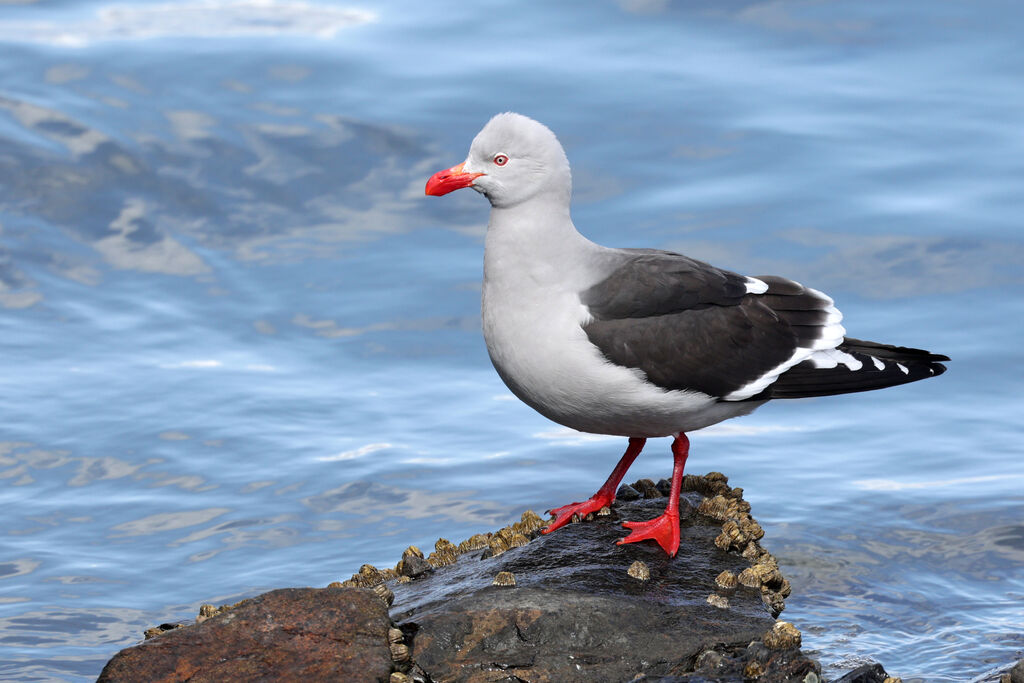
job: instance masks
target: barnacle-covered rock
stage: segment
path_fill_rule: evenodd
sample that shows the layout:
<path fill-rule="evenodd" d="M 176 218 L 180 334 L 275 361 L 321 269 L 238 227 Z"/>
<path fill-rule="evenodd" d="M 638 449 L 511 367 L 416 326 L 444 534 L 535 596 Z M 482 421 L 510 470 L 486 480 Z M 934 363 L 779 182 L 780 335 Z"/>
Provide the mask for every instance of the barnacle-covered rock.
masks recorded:
<path fill-rule="evenodd" d="M 521 517 L 521 522 L 526 528 L 526 533 L 538 530 L 545 526 L 546 524 L 545 520 L 538 515 L 532 510 L 526 510 Z"/>
<path fill-rule="evenodd" d="M 738 582 L 736 575 L 732 572 L 728 570 L 724 570 L 716 577 L 715 581 L 716 585 L 724 589 L 732 589 L 736 587 Z"/>
<path fill-rule="evenodd" d="M 756 562 L 764 553 L 763 549 L 755 542 L 751 541 L 742 551 L 742 556 L 749 561 Z"/>
<path fill-rule="evenodd" d="M 370 587 L 383 582 L 387 579 L 384 574 L 372 564 L 363 564 L 357 573 L 352 576 L 349 580 L 355 587 Z"/>
<path fill-rule="evenodd" d="M 392 661 L 398 664 L 403 664 L 409 662 L 411 658 L 409 647 L 403 643 L 397 643 L 391 642 L 389 646 Z"/>
<path fill-rule="evenodd" d="M 632 484 L 632 487 L 641 494 L 644 499 L 654 499 L 664 497 L 664 495 L 658 489 L 655 483 L 650 479 L 645 478 L 639 480 Z"/>
<path fill-rule="evenodd" d="M 505 538 L 499 535 L 495 535 L 489 540 L 490 556 L 493 557 L 497 557 L 510 548 Z"/>
<path fill-rule="evenodd" d="M 394 594 L 384 583 L 375 585 L 371 590 L 388 606 L 392 605 L 395 597 Z"/>
<path fill-rule="evenodd" d="M 775 622 L 775 625 L 761 637 L 761 641 L 770 649 L 777 650 L 786 650 L 795 647 L 800 647 L 801 638 L 800 633 L 795 626 L 787 622 Z"/>
<path fill-rule="evenodd" d="M 648 566 L 641 560 L 635 560 L 626 571 L 628 575 L 640 581 L 646 581 L 650 579 L 650 571 Z"/>
<path fill-rule="evenodd" d="M 155 627 L 144 630 L 144 639 L 147 640 L 160 635 L 168 631 L 174 630 L 186 626 L 182 623 L 165 623 Z"/>
<path fill-rule="evenodd" d="M 211 604 L 204 604 L 200 606 L 198 615 L 196 619 L 196 623 L 201 623 L 219 614 L 227 611 L 233 608 L 233 605 L 226 605 L 215 606 Z"/>
<path fill-rule="evenodd" d="M 457 561 L 457 556 L 453 545 L 452 549 L 446 548 L 442 550 L 433 552 L 427 557 L 427 561 L 432 567 L 437 568 L 451 565 Z"/>
<path fill-rule="evenodd" d="M 764 535 L 764 530 L 757 522 L 750 517 L 746 515 L 740 518 L 739 525 L 740 530 L 747 536 L 755 540 L 761 539 Z"/>
<path fill-rule="evenodd" d="M 492 585 L 499 586 L 516 586 L 515 576 L 510 572 L 506 571 L 501 571 L 496 574 L 492 582 Z"/>
<path fill-rule="evenodd" d="M 800 647 L 802 638 L 800 631 L 789 622 L 781 621 L 777 621 L 771 630 L 765 632 L 762 638 L 763 643 L 770 649 L 777 650 Z"/>
<path fill-rule="evenodd" d="M 750 539 L 748 535 L 744 533 L 736 522 L 730 519 L 723 524 L 721 532 L 714 542 L 716 546 L 723 550 L 728 550 L 732 548 L 738 549 L 746 546 Z"/>
<path fill-rule="evenodd" d="M 727 609 L 730 605 L 728 598 L 717 593 L 713 593 L 707 596 L 706 602 L 715 607 L 722 609 Z"/>
<path fill-rule="evenodd" d="M 697 508 L 698 512 L 704 515 L 720 521 L 728 520 L 734 517 L 737 513 L 736 501 L 721 495 L 717 495 L 712 497 L 703 499 Z"/>
<path fill-rule="evenodd" d="M 521 547 L 529 543 L 529 539 L 524 535 L 520 533 L 514 533 L 508 541 L 509 549 L 514 548 Z"/>
<path fill-rule="evenodd" d="M 461 542 L 458 546 L 457 550 L 459 555 L 463 554 L 469 551 L 488 547 L 490 536 L 490 534 L 484 534 L 476 534 Z"/>
<path fill-rule="evenodd" d="M 774 558 L 769 560 L 765 560 L 751 566 L 743 570 L 738 577 L 739 581 L 742 585 L 754 588 L 767 587 L 774 589 L 779 589 L 782 585 L 783 577 L 775 565 Z"/>
<path fill-rule="evenodd" d="M 771 591 L 762 591 L 762 601 L 774 618 L 777 617 L 785 608 L 785 604 L 783 598 L 779 593 Z"/>
<path fill-rule="evenodd" d="M 450 552 L 454 554 L 457 552 L 457 546 L 445 538 L 440 538 L 434 543 L 434 548 L 436 553 Z"/>

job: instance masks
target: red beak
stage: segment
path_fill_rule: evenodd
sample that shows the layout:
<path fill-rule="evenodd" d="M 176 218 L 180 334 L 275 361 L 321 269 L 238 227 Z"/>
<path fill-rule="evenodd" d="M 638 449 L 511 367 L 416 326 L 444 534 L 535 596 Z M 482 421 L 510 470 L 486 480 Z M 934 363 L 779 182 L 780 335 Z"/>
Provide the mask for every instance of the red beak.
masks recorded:
<path fill-rule="evenodd" d="M 482 173 L 469 173 L 463 172 L 464 162 L 451 168 L 437 172 L 426 182 L 425 195 L 440 196 L 465 187 L 469 187 L 476 178 L 486 174 Z"/>

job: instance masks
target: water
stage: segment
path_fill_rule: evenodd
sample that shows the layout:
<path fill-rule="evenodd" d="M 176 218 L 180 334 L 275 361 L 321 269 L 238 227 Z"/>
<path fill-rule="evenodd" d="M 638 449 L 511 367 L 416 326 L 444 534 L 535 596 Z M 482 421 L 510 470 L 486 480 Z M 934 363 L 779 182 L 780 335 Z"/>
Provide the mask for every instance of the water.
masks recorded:
<path fill-rule="evenodd" d="M 678 249 L 735 270 L 791 276 L 835 295 L 854 336 L 928 348 L 956 359 L 943 378 L 877 393 L 770 405 L 750 416 L 694 434 L 690 471 L 722 470 L 743 488 L 795 588 L 785 613 L 832 672 L 872 657 L 905 680 L 963 681 L 1015 660 L 1024 650 L 1024 472 L 1020 452 L 1024 241 L 1019 227 L 1024 177 L 1024 65 L 1018 56 L 1024 9 L 1010 2 L 672 2 L 640 0 L 527 8 L 512 3 L 344 4 L 213 0 L 181 3 L 23 2 L 0 6 L 0 328 L 4 358 L 0 381 L 0 676 L 6 680 L 87 680 L 150 625 L 192 617 L 201 602 L 220 603 L 280 586 L 327 585 L 368 562 L 391 567 L 407 545 L 459 538 L 592 493 L 622 452 L 623 441 L 567 433 L 511 398 L 490 367 L 479 331 L 479 293 L 486 201 L 471 192 L 423 198 L 425 177 L 464 158 L 469 141 L 491 114 L 512 108 L 544 121 L 559 134 L 574 165 L 576 225 L 598 243 Z M 660 478 L 669 473 L 668 441 L 654 441 L 629 475 Z"/>

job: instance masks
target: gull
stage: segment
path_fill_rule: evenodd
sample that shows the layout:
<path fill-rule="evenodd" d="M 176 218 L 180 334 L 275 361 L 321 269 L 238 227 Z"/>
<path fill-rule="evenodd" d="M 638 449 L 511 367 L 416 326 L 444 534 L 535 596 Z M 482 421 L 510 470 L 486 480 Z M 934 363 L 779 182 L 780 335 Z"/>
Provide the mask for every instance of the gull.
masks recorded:
<path fill-rule="evenodd" d="M 751 412 L 771 399 L 814 397 L 872 390 L 926 379 L 945 372 L 945 355 L 847 337 L 840 312 L 826 294 L 780 276 L 744 276 L 674 252 L 655 249 L 608 248 L 590 241 L 577 230 L 569 214 L 572 184 L 569 162 L 556 136 L 544 124 L 510 111 L 494 116 L 473 140 L 466 161 L 431 176 L 425 194 L 439 196 L 467 186 L 484 195 L 492 205 L 485 242 L 482 300 L 482 330 L 493 367 L 514 395 L 550 420 L 578 431 L 627 437 L 629 446 L 607 480 L 591 498 L 550 510 L 556 519 L 543 531 L 548 533 L 613 503 L 617 486 L 650 437 L 671 436 L 674 463 L 669 501 L 664 513 L 653 520 L 623 523 L 631 532 L 619 544 L 653 539 L 672 557 L 679 548 L 679 497 L 691 432 Z"/>

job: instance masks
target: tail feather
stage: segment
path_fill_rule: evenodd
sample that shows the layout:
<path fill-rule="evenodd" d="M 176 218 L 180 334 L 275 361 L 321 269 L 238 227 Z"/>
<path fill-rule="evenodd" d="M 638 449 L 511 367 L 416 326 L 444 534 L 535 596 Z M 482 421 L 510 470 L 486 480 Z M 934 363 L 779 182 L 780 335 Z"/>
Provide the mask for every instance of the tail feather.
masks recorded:
<path fill-rule="evenodd" d="M 846 360 L 827 367 L 820 360 L 813 357 L 800 363 L 781 375 L 766 391 L 767 398 L 795 398 L 823 396 L 872 390 L 913 382 L 942 374 L 947 369 L 940 361 L 948 361 L 949 357 L 922 350 L 847 338 L 835 349 L 845 355 Z"/>

